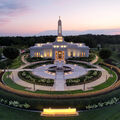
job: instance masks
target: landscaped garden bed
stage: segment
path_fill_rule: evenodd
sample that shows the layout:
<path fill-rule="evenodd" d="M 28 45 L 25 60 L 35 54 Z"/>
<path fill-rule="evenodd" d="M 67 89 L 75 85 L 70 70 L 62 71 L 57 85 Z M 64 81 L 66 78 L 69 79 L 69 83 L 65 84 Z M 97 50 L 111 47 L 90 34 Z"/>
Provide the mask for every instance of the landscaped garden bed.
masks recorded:
<path fill-rule="evenodd" d="M 26 71 L 20 71 L 18 74 L 19 77 L 23 80 L 30 83 L 39 85 L 48 86 L 53 86 L 54 82 L 54 80 L 53 79 L 49 79 L 41 78 L 37 76 L 32 74 L 32 72 Z"/>
<path fill-rule="evenodd" d="M 79 78 L 69 79 L 66 80 L 66 85 L 69 86 L 79 85 L 91 82 L 96 80 L 101 77 L 102 73 L 101 71 L 91 70 L 90 72 L 89 70 L 87 74 L 80 77 Z"/>

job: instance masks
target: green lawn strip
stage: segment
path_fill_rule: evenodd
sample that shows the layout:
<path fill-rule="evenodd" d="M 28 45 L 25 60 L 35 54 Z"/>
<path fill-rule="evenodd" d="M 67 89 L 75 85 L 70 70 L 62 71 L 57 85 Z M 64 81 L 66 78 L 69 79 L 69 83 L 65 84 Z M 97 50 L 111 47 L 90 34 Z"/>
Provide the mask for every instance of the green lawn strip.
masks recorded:
<path fill-rule="evenodd" d="M 110 86 L 116 81 L 117 77 L 116 73 L 108 68 L 104 66 L 102 66 L 103 68 L 107 70 L 109 74 L 112 74 L 112 77 L 109 77 L 107 81 L 97 86 L 93 87 L 95 89 L 91 90 L 85 92 L 88 92 L 100 90 L 106 88 Z"/>
<path fill-rule="evenodd" d="M 18 68 L 22 65 L 24 64 L 21 59 L 21 56 L 19 56 L 14 60 L 13 61 L 11 64 L 11 65 L 8 66 L 9 69 L 14 69 Z"/>
<path fill-rule="evenodd" d="M 113 84 L 115 81 L 117 77 L 115 72 L 110 70 L 109 68 L 105 67 L 104 68 L 110 73 L 112 73 L 113 77 L 111 78 L 112 77 L 108 78 L 108 80 L 104 83 L 100 85 L 96 86 L 95 86 L 93 90 L 85 91 L 79 90 L 65 91 L 46 91 L 42 90 L 32 91 L 24 90 L 23 88 L 25 87 L 21 88 L 22 87 L 21 85 L 19 90 L 27 91 L 30 92 L 34 93 L 47 94 L 71 94 L 82 93 L 95 91 L 103 89 Z M 13 88 L 18 89 L 19 87 L 18 86 L 20 85 L 18 85 L 13 82 L 10 82 L 13 84 L 8 84 L 7 82 L 7 85 Z"/>
<path fill-rule="evenodd" d="M 22 90 L 26 89 L 25 88 L 25 87 L 19 85 L 13 82 L 11 78 L 8 78 L 8 73 L 10 76 L 11 72 L 6 72 L 3 76 L 3 80 L 6 85 L 11 87 L 15 89 Z"/>

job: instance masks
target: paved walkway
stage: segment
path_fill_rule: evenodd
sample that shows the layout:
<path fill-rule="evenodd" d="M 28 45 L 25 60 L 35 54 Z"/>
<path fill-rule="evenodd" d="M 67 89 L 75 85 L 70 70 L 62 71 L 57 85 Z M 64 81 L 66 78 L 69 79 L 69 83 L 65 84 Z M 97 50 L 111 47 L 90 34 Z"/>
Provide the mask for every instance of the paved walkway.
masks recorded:
<path fill-rule="evenodd" d="M 51 66 L 54 66 L 52 65 L 47 65 L 41 66 L 35 69 L 22 69 L 25 67 L 32 64 L 39 63 L 41 62 L 38 62 L 29 63 L 25 61 L 24 61 L 24 57 L 22 57 L 22 61 L 26 63 L 24 64 L 26 65 L 22 65 L 20 68 L 16 69 L 9 69 L 9 71 L 12 71 L 11 77 L 15 83 L 20 85 L 26 87 L 26 89 L 33 90 L 33 84 L 26 82 L 22 80 L 18 77 L 18 72 L 21 71 L 25 70 L 28 71 L 32 71 L 33 73 L 38 72 L 38 75 L 42 76 L 40 77 L 55 79 L 55 83 L 53 87 L 37 85 L 35 85 L 35 89 L 38 90 L 58 91 L 69 90 L 76 90 L 80 89 L 83 90 L 83 85 L 71 86 L 69 87 L 65 85 L 65 79 L 74 78 L 76 78 L 87 73 L 90 70 L 98 70 L 102 72 L 102 76 L 98 79 L 97 80 L 90 83 L 87 83 L 85 86 L 85 90 L 88 90 L 93 88 L 93 87 L 105 82 L 110 76 L 108 72 L 102 68 L 98 66 L 95 66 L 98 68 L 89 69 L 85 69 L 82 67 L 75 65 L 65 64 L 65 65 L 70 67 L 74 70 L 72 72 L 67 75 L 68 74 L 63 75 L 63 73 L 59 72 L 56 73 L 56 77 L 55 75 L 52 75 L 46 72 L 46 69 Z M 81 63 L 92 64 L 97 61 L 98 58 L 96 56 L 96 60 L 91 63 L 83 62 Z M 44 61 L 40 61 L 42 62 Z"/>
<path fill-rule="evenodd" d="M 107 81 L 106 80 L 110 77 L 110 74 L 105 70 L 101 68 L 97 69 L 100 70 L 102 72 L 102 76 L 98 79 L 95 81 L 85 84 L 85 91 L 93 89 L 93 87 L 94 87 L 103 83 Z M 80 90 L 78 89 L 84 90 L 84 85 L 82 84 L 83 85 L 69 86 L 70 87 L 66 86 L 65 89 L 66 90 Z M 91 68 L 91 70 L 92 70 L 92 69 Z"/>
<path fill-rule="evenodd" d="M 18 77 L 18 71 L 13 71 L 15 72 L 12 72 L 11 76 L 10 76 L 15 83 L 24 87 L 28 90 L 33 91 L 34 91 L 34 85 L 30 83 L 26 82 L 22 80 Z M 35 90 L 48 90 L 49 91 L 53 90 L 53 87 L 42 86 L 40 85 L 35 85 Z"/>
<path fill-rule="evenodd" d="M 91 60 L 90 64 L 93 64 L 97 62 L 99 58 L 96 54 L 96 58 L 92 61 Z"/>
<path fill-rule="evenodd" d="M 64 77 L 64 73 L 62 72 L 56 72 L 55 84 L 54 85 L 55 91 L 64 91 L 65 81 Z"/>
<path fill-rule="evenodd" d="M 27 61 L 26 62 L 25 56 L 27 55 L 22 55 L 21 59 L 23 63 L 28 64 L 30 63 Z"/>

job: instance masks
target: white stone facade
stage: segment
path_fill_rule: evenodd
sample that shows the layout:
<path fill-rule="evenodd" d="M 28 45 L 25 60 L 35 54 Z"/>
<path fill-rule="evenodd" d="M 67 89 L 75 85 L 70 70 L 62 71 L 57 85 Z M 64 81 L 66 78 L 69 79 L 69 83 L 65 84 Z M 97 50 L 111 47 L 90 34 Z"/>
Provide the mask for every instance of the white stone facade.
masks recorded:
<path fill-rule="evenodd" d="M 63 37 L 62 36 L 62 23 L 60 19 L 59 18 L 58 25 L 58 37 L 57 37 L 55 42 L 51 43 L 41 44 L 39 43 L 35 44 L 35 46 L 30 47 L 30 56 L 32 57 L 36 57 L 51 58 L 55 60 L 65 60 L 72 57 L 89 57 L 89 50 L 90 48 L 83 43 L 71 43 L 65 42 Z"/>

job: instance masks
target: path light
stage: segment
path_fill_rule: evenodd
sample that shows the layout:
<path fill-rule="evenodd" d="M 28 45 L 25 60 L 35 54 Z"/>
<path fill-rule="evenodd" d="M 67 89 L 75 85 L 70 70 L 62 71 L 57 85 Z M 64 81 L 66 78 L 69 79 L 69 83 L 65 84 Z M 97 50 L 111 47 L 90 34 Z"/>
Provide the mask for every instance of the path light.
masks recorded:
<path fill-rule="evenodd" d="M 85 90 L 85 83 L 87 79 L 87 76 L 85 76 L 83 88 L 84 92 Z"/>

